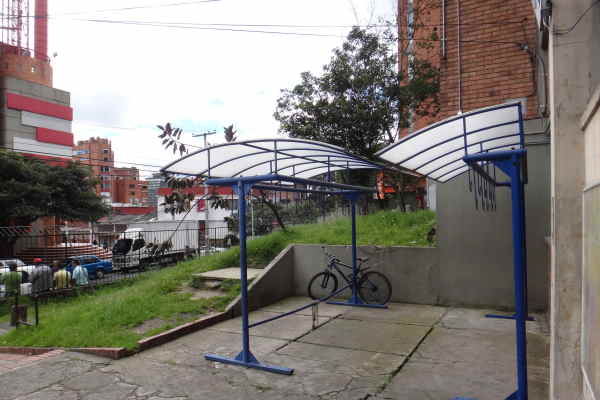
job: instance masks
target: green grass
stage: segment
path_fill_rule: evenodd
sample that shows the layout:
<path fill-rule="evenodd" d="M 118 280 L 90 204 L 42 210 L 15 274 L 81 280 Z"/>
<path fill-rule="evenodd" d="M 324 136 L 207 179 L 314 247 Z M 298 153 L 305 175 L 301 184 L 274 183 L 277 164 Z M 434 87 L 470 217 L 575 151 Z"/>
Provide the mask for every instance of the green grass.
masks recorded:
<path fill-rule="evenodd" d="M 22 327 L 0 337 L 0 346 L 79 347 L 125 347 L 133 349 L 141 338 L 156 334 L 211 311 L 222 311 L 239 292 L 239 284 L 228 282 L 224 285 L 227 295 L 209 299 L 191 300 L 192 293 L 180 291 L 191 279 L 193 273 L 235 266 L 239 264 L 239 248 L 233 248 L 225 252 L 181 263 L 174 267 L 144 274 L 134 279 L 125 281 L 74 297 L 53 300 L 40 306 L 40 327 Z M 357 218 L 358 244 L 427 246 L 426 234 L 435 223 L 435 213 L 424 211 L 406 214 L 388 211 Z M 344 218 L 323 224 L 295 226 L 287 232 L 279 231 L 247 242 L 249 266 L 264 266 L 290 243 L 350 244 L 351 236 L 349 218 Z M 169 322 L 143 335 L 133 332 L 132 328 L 156 317 Z M 0 320 L 8 320 L 7 309 L 0 310 Z"/>

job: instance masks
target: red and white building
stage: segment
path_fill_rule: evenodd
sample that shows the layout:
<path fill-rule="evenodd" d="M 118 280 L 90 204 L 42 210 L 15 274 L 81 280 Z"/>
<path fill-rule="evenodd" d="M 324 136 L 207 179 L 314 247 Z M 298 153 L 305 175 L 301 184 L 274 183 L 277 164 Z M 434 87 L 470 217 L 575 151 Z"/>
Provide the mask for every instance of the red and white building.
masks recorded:
<path fill-rule="evenodd" d="M 33 0 L 18 0 L 4 4 L 2 12 L 12 18 L 0 18 L 0 144 L 3 148 L 44 159 L 52 163 L 63 163 L 71 159 L 73 154 L 73 137 L 72 130 L 73 110 L 70 106 L 70 93 L 53 88 L 50 60 L 48 56 L 48 26 L 47 22 L 48 0 L 35 0 L 35 9 L 29 5 Z M 35 15 L 34 22 L 30 21 L 30 15 Z M 34 28 L 34 35 L 30 35 L 30 28 Z"/>

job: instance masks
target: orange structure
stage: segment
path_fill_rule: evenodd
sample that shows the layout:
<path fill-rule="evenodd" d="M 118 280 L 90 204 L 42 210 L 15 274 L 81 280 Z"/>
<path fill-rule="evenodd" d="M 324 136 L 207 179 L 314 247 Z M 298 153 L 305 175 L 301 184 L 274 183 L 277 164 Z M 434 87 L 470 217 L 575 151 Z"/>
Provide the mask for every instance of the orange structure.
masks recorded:
<path fill-rule="evenodd" d="M 148 198 L 148 182 L 140 180 L 139 172 L 138 168 L 114 168 L 114 178 L 113 200 L 115 203 L 119 203 L 139 205 L 146 205 Z"/>
<path fill-rule="evenodd" d="M 35 29 L 34 44 L 35 48 L 31 49 L 31 39 L 30 30 L 32 23 L 29 0 L 14 0 L 8 1 L 4 0 L 0 3 L 1 7 L 0 14 L 0 54 L 1 58 L 0 67 L 0 76 L 8 76 L 52 87 L 52 70 L 48 53 L 48 0 L 35 0 L 35 16 L 33 25 Z"/>
<path fill-rule="evenodd" d="M 110 140 L 103 138 L 97 137 L 82 141 L 78 141 L 74 148 L 74 154 L 73 158 L 83 164 L 90 166 L 93 176 L 97 178 L 100 182 L 96 187 L 97 194 L 103 196 L 109 202 L 113 201 L 113 197 L 114 187 L 113 188 L 114 153 L 112 149 Z"/>
<path fill-rule="evenodd" d="M 537 46 L 537 27 L 531 3 L 518 0 L 494 1 L 468 0 L 398 0 L 399 50 L 413 50 L 417 58 L 426 59 L 440 69 L 439 113 L 432 117 L 414 118 L 412 129 L 404 131 L 404 135 L 456 114 L 515 100 L 522 100 L 526 120 L 538 118 L 544 107 L 538 108 L 538 92 L 537 63 L 534 51 Z M 400 69 L 406 72 L 410 56 L 399 57 Z"/>

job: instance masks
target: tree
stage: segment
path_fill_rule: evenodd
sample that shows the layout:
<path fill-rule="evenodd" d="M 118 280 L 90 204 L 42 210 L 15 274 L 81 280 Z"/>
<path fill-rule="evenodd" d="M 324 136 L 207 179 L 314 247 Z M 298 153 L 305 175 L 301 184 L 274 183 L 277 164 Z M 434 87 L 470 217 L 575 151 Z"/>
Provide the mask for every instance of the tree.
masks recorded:
<path fill-rule="evenodd" d="M 67 220 L 74 220 L 95 221 L 108 214 L 109 209 L 95 192 L 93 187 L 98 183 L 92 178 L 90 168 L 71 162 L 64 166 L 52 166 L 36 159 L 28 158 L 14 152 L 0 151 L 0 206 L 3 211 L 0 217 L 0 224 L 5 226 L 15 222 L 27 226 L 40 217 L 52 216 Z"/>
<path fill-rule="evenodd" d="M 397 54 L 393 49 L 396 43 L 391 35 L 382 35 L 355 27 L 351 31 L 342 47 L 335 50 L 330 62 L 323 67 L 323 72 L 319 77 L 307 72 L 301 73 L 301 82 L 292 89 L 282 90 L 274 116 L 280 123 L 279 132 L 290 136 L 321 141 L 340 146 L 351 152 L 371 159 L 381 147 L 396 140 L 401 129 L 410 126 L 412 117 L 434 114 L 437 110 L 437 94 L 439 90 L 439 72 L 427 61 L 410 56 L 407 77 L 397 67 Z"/>
<path fill-rule="evenodd" d="M 395 50 L 399 38 L 388 31 L 378 33 L 354 27 L 342 47 L 334 50 L 332 58 L 319 77 L 305 71 L 301 76 L 301 82 L 292 89 L 282 90 L 274 116 L 280 123 L 279 132 L 290 136 L 326 142 L 345 148 L 349 152 L 371 159 L 375 158 L 374 154 L 383 147 L 397 140 L 402 130 L 409 127 L 416 116 L 434 115 L 438 112 L 439 72 L 428 60 L 418 58 L 432 45 L 426 41 L 401 47 L 401 58 Z M 369 183 L 371 175 L 362 171 L 352 171 L 348 177 L 342 175 L 348 182 L 364 185 Z M 397 181 L 394 185 L 400 188 L 398 194 L 404 204 L 402 193 L 407 179 L 403 174 L 391 174 L 391 178 Z M 414 35 L 416 27 L 423 30 L 423 26 L 417 18 L 412 24 L 410 34 Z M 406 66 L 398 70 L 398 59 L 406 59 Z"/>
<path fill-rule="evenodd" d="M 193 201 L 195 196 L 192 192 L 185 193 L 185 190 L 204 183 L 204 177 L 200 176 L 189 178 L 179 178 L 168 175 L 167 182 L 169 186 L 174 189 L 173 194 L 165 196 L 164 211 L 173 215 L 187 213 L 193 206 Z M 163 132 L 158 136 L 166 150 L 173 149 L 173 153 L 179 152 L 181 156 L 188 152 L 186 144 L 180 142 L 180 138 L 183 131 L 179 128 L 174 128 L 169 122 L 163 126 L 159 125 L 157 127 Z M 259 190 L 258 192 L 252 191 L 250 196 L 255 198 L 261 203 L 266 205 L 271 211 L 280 227 L 285 231 L 286 227 L 281 216 L 276 204 L 270 200 L 267 194 L 264 190 Z M 208 197 L 212 208 L 216 209 L 221 208 L 230 209 L 229 202 L 215 193 L 211 193 Z M 237 140 L 237 132 L 232 125 L 224 128 L 224 132 L 225 140 L 229 143 Z"/>

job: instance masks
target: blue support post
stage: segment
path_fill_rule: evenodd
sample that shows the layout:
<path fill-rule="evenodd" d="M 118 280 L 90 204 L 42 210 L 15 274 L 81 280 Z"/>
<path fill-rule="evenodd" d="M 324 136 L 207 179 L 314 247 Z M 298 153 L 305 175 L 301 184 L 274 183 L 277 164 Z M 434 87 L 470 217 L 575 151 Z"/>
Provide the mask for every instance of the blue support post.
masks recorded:
<path fill-rule="evenodd" d="M 517 357 L 517 378 L 518 386 L 517 391 L 507 398 L 511 400 L 527 400 L 528 396 L 527 367 L 526 321 L 528 317 L 526 287 L 526 274 L 525 223 L 524 219 L 525 215 L 524 208 L 523 183 L 521 179 L 521 156 L 514 155 L 509 160 L 498 162 L 500 168 L 506 171 L 511 178 L 512 210 L 513 256 L 514 261 L 515 299 L 515 305 L 516 311 L 515 315 L 516 335 Z"/>
<path fill-rule="evenodd" d="M 286 375 L 292 375 L 293 369 L 282 367 L 263 364 L 259 362 L 250 350 L 249 329 L 247 275 L 246 222 L 246 196 L 252 185 L 246 184 L 241 180 L 234 189 L 238 192 L 239 213 L 240 261 L 241 297 L 242 327 L 242 351 L 234 358 L 225 357 L 213 354 L 206 354 L 205 359 L 212 361 L 248 367 Z"/>
<path fill-rule="evenodd" d="M 528 316 L 527 293 L 527 274 L 525 228 L 525 213 L 524 182 L 521 176 L 522 163 L 526 154 L 525 150 L 520 149 L 506 152 L 486 153 L 465 156 L 464 161 L 469 164 L 481 161 L 491 161 L 510 178 L 512 207 L 513 268 L 515 300 L 515 314 L 511 316 L 502 316 L 490 315 L 486 317 L 514 319 L 516 331 L 517 375 L 517 390 L 509 396 L 507 400 L 528 400 L 527 363 L 527 350 L 526 321 L 532 319 Z"/>
<path fill-rule="evenodd" d="M 328 304 L 360 307 L 377 308 L 389 308 L 385 305 L 369 304 L 362 301 L 358 293 L 358 262 L 356 236 L 356 204 L 358 197 L 358 193 L 349 193 L 344 196 L 351 202 L 352 239 L 352 283 L 351 287 L 352 293 L 350 299 L 344 302 L 329 301 Z"/>

